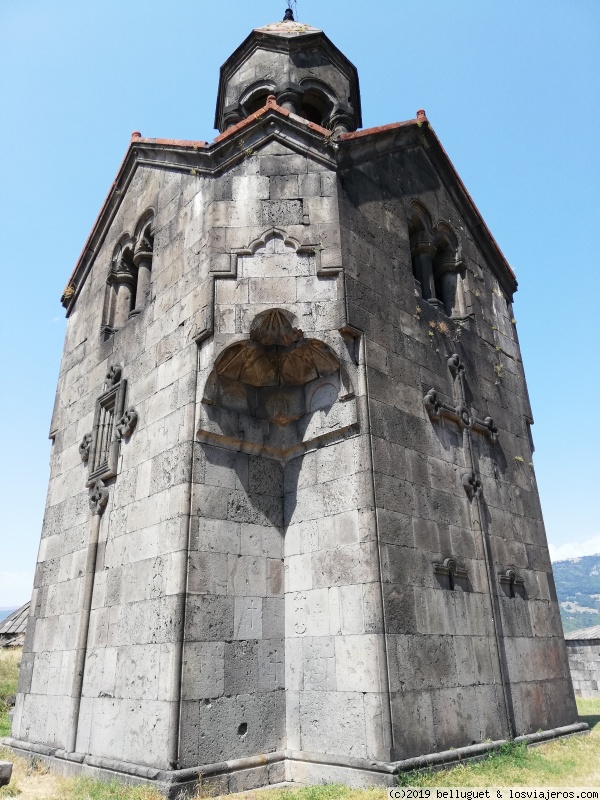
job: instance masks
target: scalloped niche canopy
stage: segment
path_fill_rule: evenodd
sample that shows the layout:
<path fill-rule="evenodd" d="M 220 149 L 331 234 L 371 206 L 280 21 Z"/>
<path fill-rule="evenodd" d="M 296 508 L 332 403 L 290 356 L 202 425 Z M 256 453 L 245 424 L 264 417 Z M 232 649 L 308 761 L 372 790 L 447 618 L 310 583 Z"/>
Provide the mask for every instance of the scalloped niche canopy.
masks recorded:
<path fill-rule="evenodd" d="M 271 309 L 257 315 L 252 323 L 248 337 L 225 348 L 216 359 L 206 384 L 203 401 L 210 424 L 199 430 L 199 438 L 213 440 L 215 436 L 229 441 L 232 446 L 281 458 L 298 454 L 298 448 L 305 449 L 323 437 L 327 438 L 356 426 L 357 419 L 353 391 L 348 377 L 338 357 L 331 347 L 319 339 L 306 338 L 301 330 L 294 326 L 293 315 L 282 309 Z"/>

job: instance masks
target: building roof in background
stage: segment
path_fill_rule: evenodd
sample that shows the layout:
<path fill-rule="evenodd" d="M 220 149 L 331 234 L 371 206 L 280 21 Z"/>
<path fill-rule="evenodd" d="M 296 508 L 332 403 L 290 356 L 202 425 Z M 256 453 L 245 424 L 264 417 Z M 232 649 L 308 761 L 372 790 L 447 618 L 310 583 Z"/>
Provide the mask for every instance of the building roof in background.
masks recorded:
<path fill-rule="evenodd" d="M 0 622 L 0 637 L 9 635 L 13 636 L 18 634 L 25 633 L 27 621 L 29 614 L 30 602 L 27 602 L 25 605 L 13 612 L 6 618 Z"/>
<path fill-rule="evenodd" d="M 574 631 L 565 635 L 565 640 L 589 640 L 600 639 L 600 625 L 591 627 Z"/>

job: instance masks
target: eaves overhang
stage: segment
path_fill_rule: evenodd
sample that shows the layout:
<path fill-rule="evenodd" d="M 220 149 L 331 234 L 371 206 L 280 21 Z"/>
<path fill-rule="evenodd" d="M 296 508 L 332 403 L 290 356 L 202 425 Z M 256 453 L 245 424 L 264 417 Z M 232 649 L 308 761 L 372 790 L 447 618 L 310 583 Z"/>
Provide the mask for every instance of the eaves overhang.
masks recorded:
<path fill-rule="evenodd" d="M 71 312 L 133 177 L 140 166 L 188 173 L 194 175 L 218 175 L 245 159 L 271 141 L 277 141 L 297 153 L 307 155 L 334 170 L 373 160 L 385 154 L 411 147 L 423 147 L 473 235 L 489 265 L 510 300 L 517 287 L 516 278 L 495 240 L 434 132 L 425 117 L 344 134 L 335 139 L 329 131 L 290 112 L 276 104 L 274 97 L 270 97 L 264 107 L 218 136 L 213 142 L 146 138 L 134 132 L 127 152 L 61 298 L 68 317 Z"/>
<path fill-rule="evenodd" d="M 217 175 L 249 157 L 254 151 L 275 140 L 302 154 L 306 154 L 335 170 L 336 166 L 335 152 L 337 147 L 331 136 L 331 132 L 278 106 L 271 96 L 265 106 L 209 143 L 203 141 L 145 138 L 137 133 L 133 133 L 128 149 L 61 298 L 68 317 L 73 308 L 124 197 L 138 167 L 146 167 L 184 172 L 193 175 Z"/>

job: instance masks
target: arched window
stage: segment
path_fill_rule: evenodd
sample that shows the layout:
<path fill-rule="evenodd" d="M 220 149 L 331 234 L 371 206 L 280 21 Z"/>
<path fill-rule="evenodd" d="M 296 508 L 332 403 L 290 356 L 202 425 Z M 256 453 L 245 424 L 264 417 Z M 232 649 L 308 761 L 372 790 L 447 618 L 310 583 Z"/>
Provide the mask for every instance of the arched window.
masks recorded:
<path fill-rule="evenodd" d="M 250 100 L 244 103 L 244 109 L 247 115 L 250 115 L 265 106 L 268 96 L 272 93 L 268 90 L 262 90 L 252 95 Z"/>
<path fill-rule="evenodd" d="M 413 275 L 417 284 L 418 293 L 428 302 L 436 304 L 435 284 L 433 276 L 433 258 L 435 254 L 435 248 L 432 241 L 431 224 L 431 219 L 426 209 L 421 204 L 414 202 L 411 205 L 408 218 L 411 258 Z"/>
<path fill-rule="evenodd" d="M 125 235 L 115 249 L 111 264 L 111 269 L 108 277 L 103 319 L 103 329 L 106 333 L 110 334 L 124 325 L 134 307 L 137 278 L 137 270 L 133 258 L 134 243 L 132 239 Z"/>
<path fill-rule="evenodd" d="M 462 285 L 464 265 L 458 258 L 458 240 L 450 226 L 445 223 L 440 223 L 434 227 L 428 212 L 420 203 L 413 201 L 410 206 L 408 218 L 412 270 L 418 292 L 427 302 L 443 311 L 450 317 L 464 317 L 464 303 Z"/>
<path fill-rule="evenodd" d="M 334 107 L 335 92 L 323 82 L 310 79 L 301 82 L 301 87 L 302 93 L 300 105 L 298 112 L 299 116 L 322 127 L 331 128 L 331 118 Z"/>
<path fill-rule="evenodd" d="M 124 326 L 130 317 L 139 314 L 150 301 L 151 275 L 154 242 L 153 229 L 154 212 L 150 210 L 141 217 L 136 228 L 135 238 L 124 233 L 114 251 L 108 276 L 103 315 L 103 331 L 107 336 Z"/>
<path fill-rule="evenodd" d="M 434 282 L 436 297 L 441 303 L 446 314 L 451 317 L 459 317 L 464 315 L 462 284 L 462 277 L 461 273 L 463 265 L 458 259 L 457 254 L 458 246 L 456 238 L 451 228 L 442 222 L 436 228 L 434 241 L 435 253 L 433 261 Z"/>
<path fill-rule="evenodd" d="M 233 106 L 228 111 L 228 121 L 234 122 L 236 112 L 238 116 L 237 122 L 242 119 L 257 111 L 266 105 L 268 96 L 274 94 L 275 83 L 260 81 L 251 85 L 242 95 L 237 106 Z"/>
<path fill-rule="evenodd" d="M 138 313 L 150 302 L 152 259 L 153 261 L 154 238 L 153 229 L 154 213 L 150 211 L 145 213 L 136 226 L 135 246 L 133 258 L 137 271 L 136 291 L 132 313 Z"/>

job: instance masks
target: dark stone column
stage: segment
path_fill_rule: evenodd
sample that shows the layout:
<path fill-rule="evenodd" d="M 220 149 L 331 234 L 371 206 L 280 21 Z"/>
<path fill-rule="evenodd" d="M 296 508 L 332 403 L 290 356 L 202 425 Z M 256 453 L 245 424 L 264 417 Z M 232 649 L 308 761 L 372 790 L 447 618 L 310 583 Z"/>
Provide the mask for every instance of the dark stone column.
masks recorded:
<path fill-rule="evenodd" d="M 411 254 L 414 258 L 416 278 L 420 281 L 423 299 L 430 303 L 438 307 L 442 307 L 442 303 L 436 298 L 433 270 L 433 258 L 436 252 L 436 248 L 431 243 L 428 239 L 421 235 L 417 235 L 411 248 Z"/>

